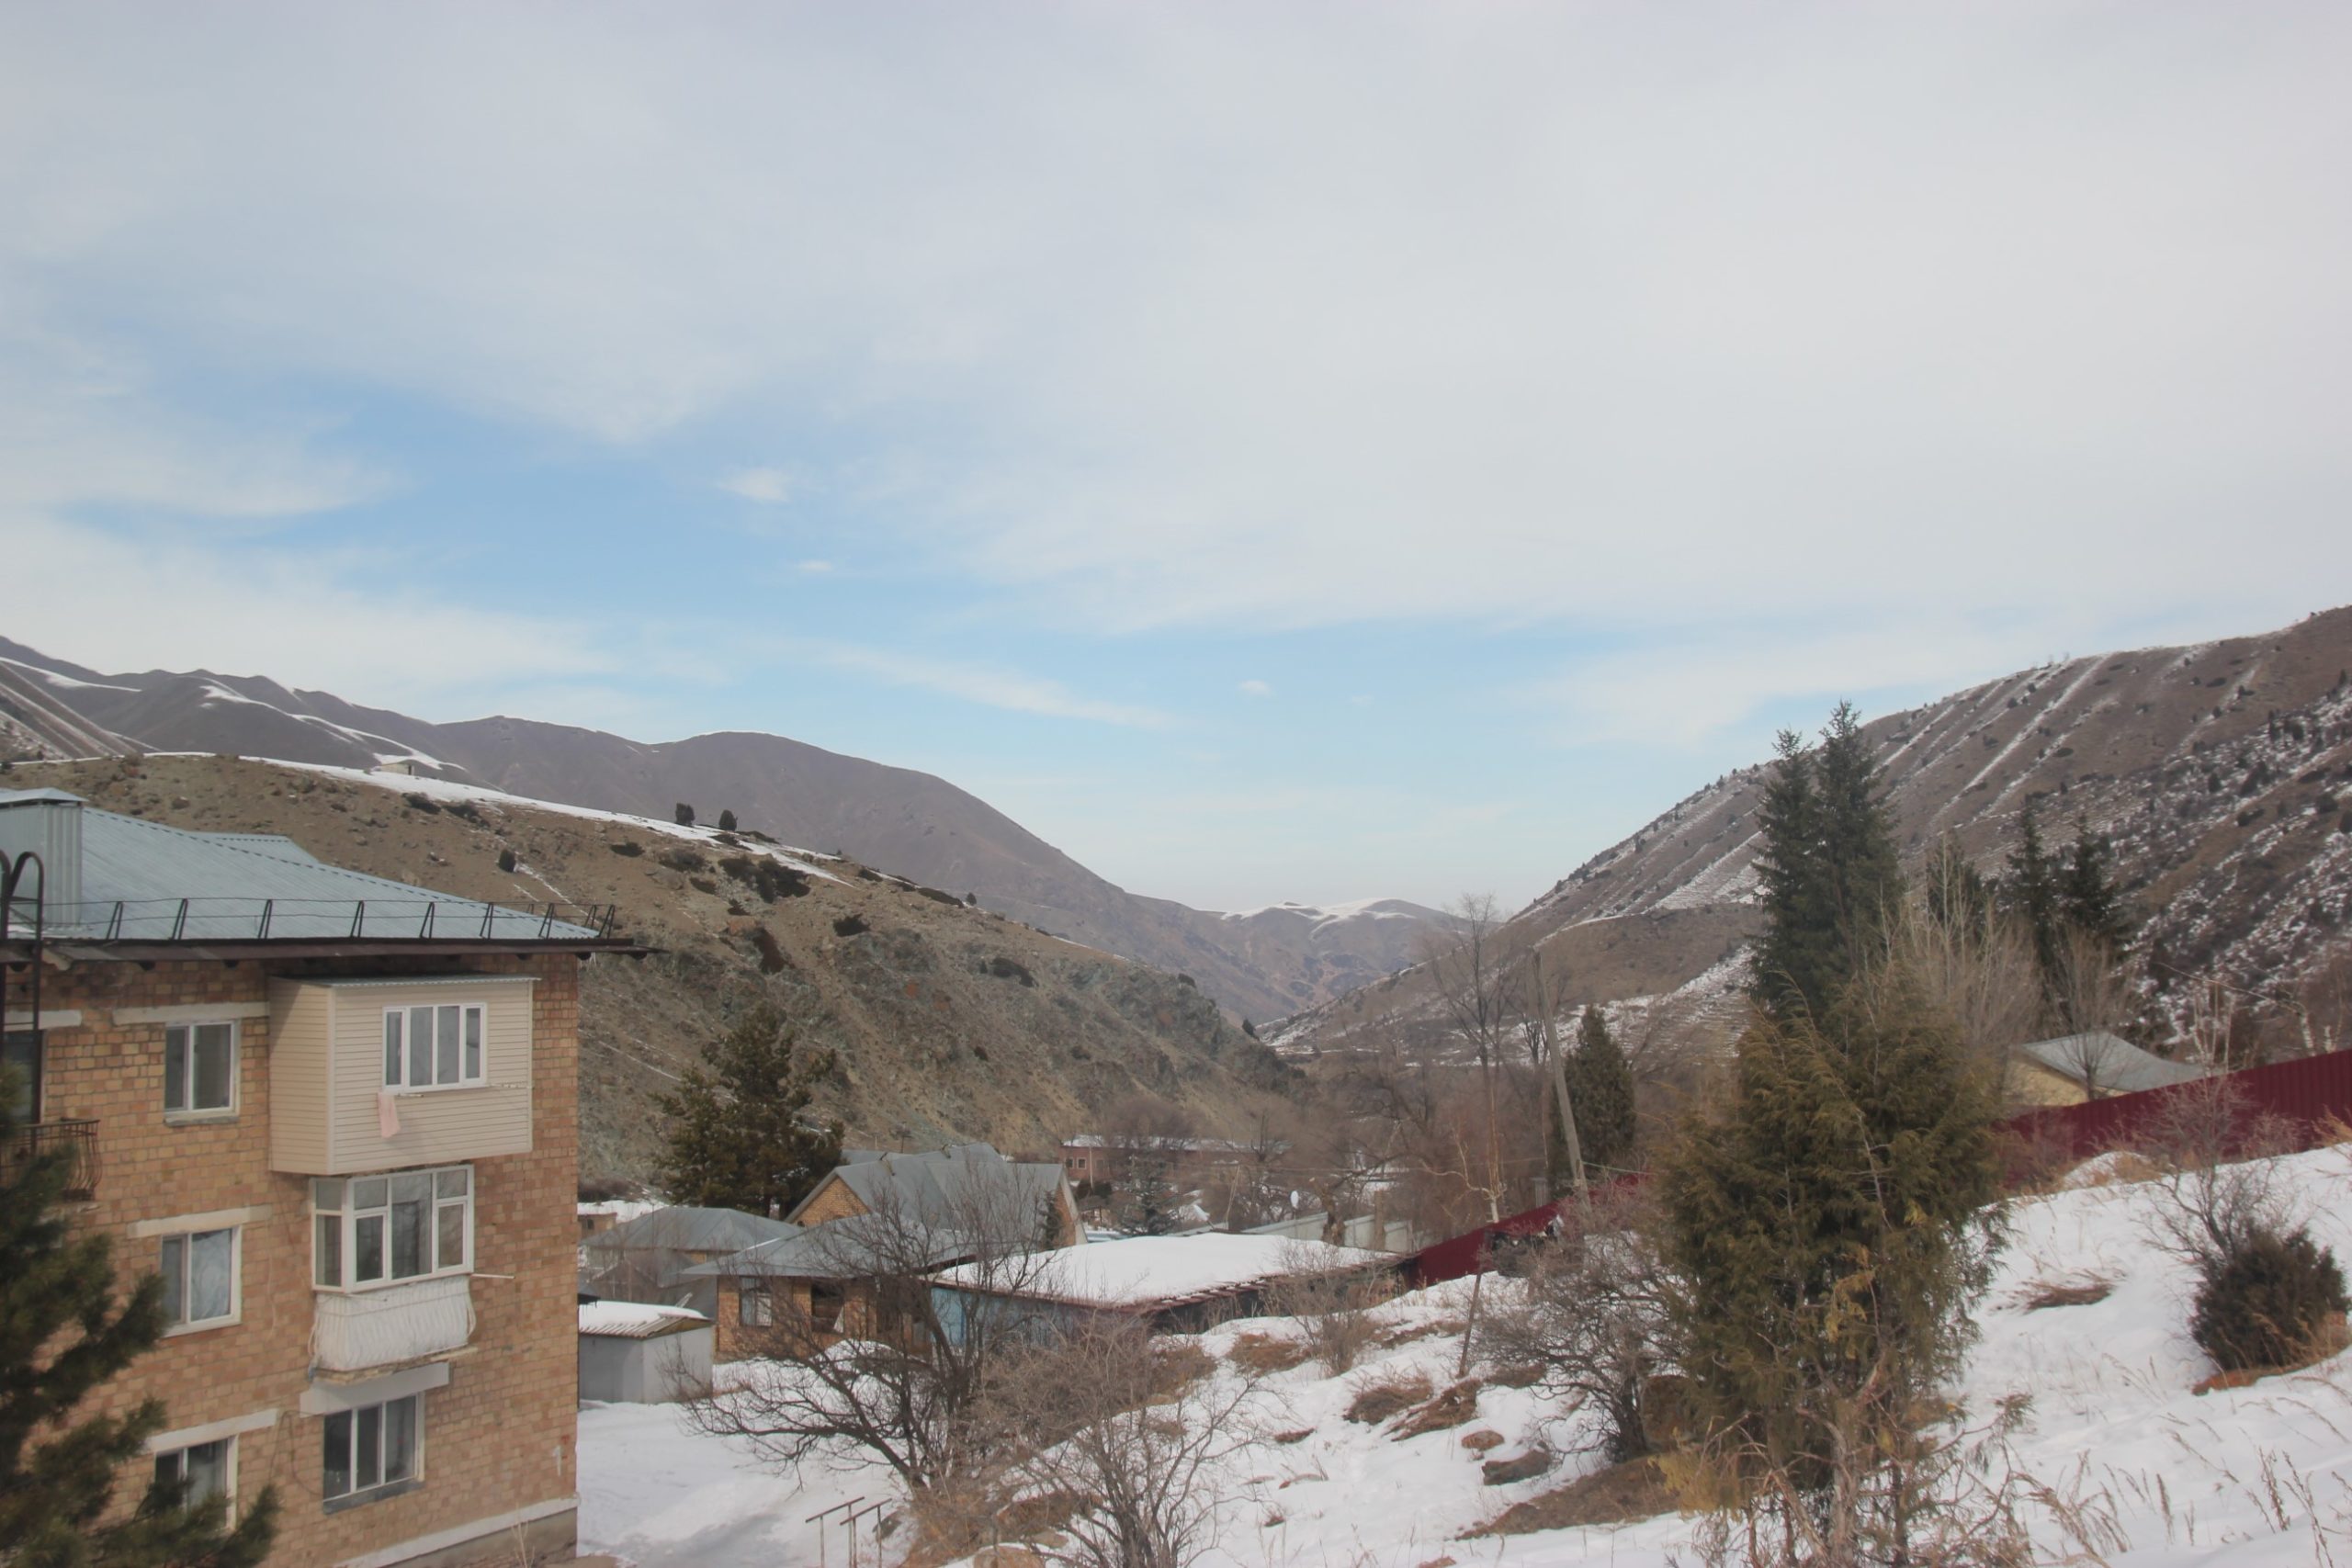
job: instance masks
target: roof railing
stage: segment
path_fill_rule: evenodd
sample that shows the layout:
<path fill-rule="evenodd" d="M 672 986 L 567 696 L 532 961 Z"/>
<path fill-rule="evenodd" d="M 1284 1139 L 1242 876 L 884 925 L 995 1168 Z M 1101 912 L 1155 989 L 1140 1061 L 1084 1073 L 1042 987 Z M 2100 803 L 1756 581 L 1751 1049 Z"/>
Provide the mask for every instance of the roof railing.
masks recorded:
<path fill-rule="evenodd" d="M 334 940 L 407 941 L 457 940 L 553 942 L 608 940 L 617 923 L 617 904 L 568 905 L 556 901 L 515 907 L 457 898 L 323 900 L 189 897 L 98 901 L 45 908 L 49 940 L 184 942 Z"/>

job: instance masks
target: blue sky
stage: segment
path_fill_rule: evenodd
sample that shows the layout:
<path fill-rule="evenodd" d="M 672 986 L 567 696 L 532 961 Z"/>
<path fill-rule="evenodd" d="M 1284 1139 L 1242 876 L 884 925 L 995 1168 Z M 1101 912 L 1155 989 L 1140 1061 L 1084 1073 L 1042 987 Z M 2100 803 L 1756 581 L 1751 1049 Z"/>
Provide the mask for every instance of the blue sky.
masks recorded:
<path fill-rule="evenodd" d="M 764 728 L 951 778 L 1126 886 L 1208 907 L 1492 889 L 1513 903 L 1842 695 L 1879 711 L 2053 655 L 2257 629 L 2352 598 L 2351 276 L 2352 14 L 2335 6 L 2044 3 L 1984 6 L 1342 5 L 12 7 L 0 25 L 0 540 L 19 592 L 0 631 L 87 664 L 253 671 L 445 720 L 499 710 L 667 739 L 715 728 Z"/>

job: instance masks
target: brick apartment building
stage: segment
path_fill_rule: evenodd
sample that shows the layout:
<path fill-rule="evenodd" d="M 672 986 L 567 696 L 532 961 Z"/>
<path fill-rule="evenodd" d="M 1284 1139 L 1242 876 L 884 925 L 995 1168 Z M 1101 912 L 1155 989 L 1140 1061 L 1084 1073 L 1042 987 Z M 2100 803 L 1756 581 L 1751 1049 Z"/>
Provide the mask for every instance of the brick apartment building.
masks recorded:
<path fill-rule="evenodd" d="M 283 1512 L 272 1563 L 292 1568 L 449 1568 L 530 1550 L 533 1562 L 568 1559 L 574 1539 L 577 970 L 594 953 L 633 951 L 594 923 L 474 903 L 325 865 L 283 837 L 187 832 L 88 807 L 57 791 L 0 791 L 0 848 L 12 866 L 32 851 L 0 919 L 7 1060 L 21 1070 L 18 1135 L 0 1161 L 39 1145 L 74 1153 L 77 1223 L 112 1235 L 123 1288 L 160 1270 L 174 1327 L 96 1400 L 108 1412 L 156 1396 L 169 1411 L 148 1463 L 244 1503 L 275 1483 Z M 123 1477 L 123 1506 L 141 1494 L 153 1472 Z"/>

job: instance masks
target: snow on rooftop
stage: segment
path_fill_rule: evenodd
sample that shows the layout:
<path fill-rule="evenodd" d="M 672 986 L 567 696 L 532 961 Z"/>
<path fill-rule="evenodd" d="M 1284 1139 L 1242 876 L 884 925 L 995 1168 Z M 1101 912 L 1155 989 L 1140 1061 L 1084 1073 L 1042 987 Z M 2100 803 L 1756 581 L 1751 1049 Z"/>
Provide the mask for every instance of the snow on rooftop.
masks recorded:
<path fill-rule="evenodd" d="M 582 1334 L 614 1337 L 648 1338 L 707 1325 L 711 1320 L 702 1313 L 689 1309 L 619 1301 L 601 1300 L 578 1305 L 578 1331 Z"/>
<path fill-rule="evenodd" d="M 1250 1235 L 1207 1234 L 1180 1236 L 1145 1236 L 1064 1249 L 1046 1258 L 1038 1274 L 1014 1293 L 1102 1306 L 1139 1306 L 1242 1292 L 1288 1275 L 1394 1264 L 1390 1255 L 1293 1238 Z M 935 1277 L 940 1284 L 975 1282 L 986 1277 L 980 1266 L 964 1265 Z"/>

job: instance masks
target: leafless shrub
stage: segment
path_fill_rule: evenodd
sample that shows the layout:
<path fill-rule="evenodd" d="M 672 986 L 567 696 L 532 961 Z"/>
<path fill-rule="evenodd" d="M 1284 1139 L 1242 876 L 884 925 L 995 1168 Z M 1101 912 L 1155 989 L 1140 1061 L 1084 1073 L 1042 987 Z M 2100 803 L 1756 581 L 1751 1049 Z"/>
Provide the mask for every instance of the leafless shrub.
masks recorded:
<path fill-rule="evenodd" d="M 1344 1414 L 1347 1420 L 1366 1425 L 1377 1425 L 1430 1398 L 1434 1388 L 1428 1374 L 1416 1371 L 1393 1371 L 1367 1378 L 1356 1384 L 1353 1396 Z"/>
<path fill-rule="evenodd" d="M 1668 1327 L 1667 1286 L 1661 1259 L 1647 1233 L 1645 1199 L 1638 1192 L 1611 1188 L 1596 1194 L 1590 1205 L 1564 1208 L 1565 1235 L 1532 1254 L 1517 1296 L 1501 1299 L 1480 1325 L 1476 1352 L 1492 1367 L 1539 1369 L 1537 1386 L 1559 1401 L 1562 1418 L 1589 1409 L 1598 1416 L 1597 1445 L 1613 1463 L 1650 1452 L 1645 1397 L 1665 1356 L 1663 1342 Z"/>
<path fill-rule="evenodd" d="M 1389 1286 L 1385 1276 L 1361 1272 L 1339 1272 L 1317 1266 L 1306 1248 L 1284 1249 L 1290 1269 L 1265 1294 L 1270 1313 L 1291 1318 L 1300 1326 L 1300 1345 L 1333 1376 L 1349 1372 L 1380 1335 L 1381 1326 L 1370 1310 L 1387 1296 Z"/>
<path fill-rule="evenodd" d="M 2115 1281 L 2103 1276 L 2090 1275 L 2061 1280 L 2037 1280 L 2030 1283 L 2021 1294 L 2018 1304 L 2026 1312 L 2097 1303 L 2112 1293 Z"/>
<path fill-rule="evenodd" d="M 2155 1166 L 2162 1200 L 2150 1210 L 2149 1238 L 2159 1247 L 2209 1273 L 2260 1234 L 2283 1235 L 2297 1229 L 2303 1217 L 2267 1156 L 2292 1144 L 2283 1122 L 2250 1114 L 2243 1091 L 2221 1076 L 2187 1083 L 2166 1095 L 2161 1109 L 2142 1130 L 2138 1151 Z"/>
<path fill-rule="evenodd" d="M 1221 1461 L 1258 1441 L 1257 1382 L 1250 1376 L 1171 1378 L 1163 1364 L 1173 1351 L 1152 1341 L 1141 1325 L 1099 1317 L 1071 1331 L 1030 1341 L 998 1364 L 981 1410 L 1003 1464 L 998 1488 L 1014 1501 L 1049 1495 L 1068 1506 L 1053 1533 L 1030 1542 L 1046 1561 L 1083 1568 L 1184 1568 L 1214 1546 L 1225 1499 L 1211 1483 Z"/>
<path fill-rule="evenodd" d="M 1244 1332 L 1237 1336 L 1228 1352 L 1228 1359 L 1235 1365 L 1260 1375 L 1292 1370 L 1313 1358 L 1310 1350 L 1300 1339 L 1253 1332 Z"/>

